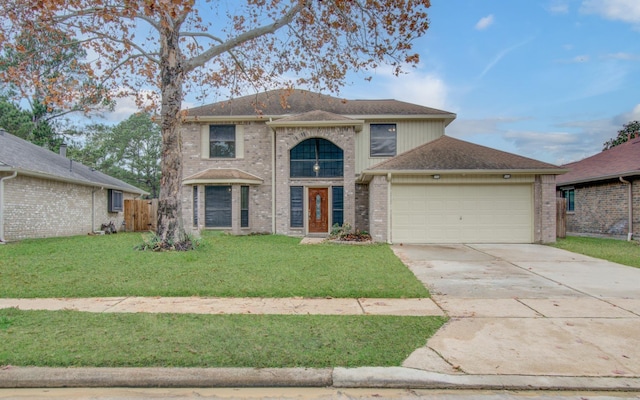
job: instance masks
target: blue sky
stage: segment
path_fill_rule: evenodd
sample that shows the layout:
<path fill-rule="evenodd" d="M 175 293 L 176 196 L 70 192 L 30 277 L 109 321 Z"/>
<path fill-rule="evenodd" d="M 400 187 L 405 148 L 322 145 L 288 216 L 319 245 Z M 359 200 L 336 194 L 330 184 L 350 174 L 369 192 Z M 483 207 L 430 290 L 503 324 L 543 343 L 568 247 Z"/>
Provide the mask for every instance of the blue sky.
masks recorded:
<path fill-rule="evenodd" d="M 392 98 L 455 112 L 459 116 L 447 129 L 447 135 L 559 165 L 601 152 L 603 142 L 615 136 L 624 123 L 640 119 L 640 0 L 432 0 L 430 11 L 430 28 L 415 48 L 421 55 L 421 65 L 408 74 L 395 79 L 382 71 L 369 83 L 356 82 L 344 88 L 341 95 L 347 98 Z"/>
<path fill-rule="evenodd" d="M 601 151 L 603 142 L 617 134 L 623 124 L 640 118 L 640 0 L 433 0 L 429 13 L 430 27 L 425 36 L 415 43 L 415 50 L 421 54 L 421 64 L 407 74 L 395 78 L 385 67 L 376 71 L 371 82 L 365 81 L 363 76 L 352 76 L 339 95 L 345 99 L 390 98 L 455 112 L 458 117 L 447 129 L 446 135 L 559 165 L 584 158 Z M 108 119 L 125 119 L 135 111 L 124 102 Z M 185 106 L 191 102 L 187 93 Z"/>

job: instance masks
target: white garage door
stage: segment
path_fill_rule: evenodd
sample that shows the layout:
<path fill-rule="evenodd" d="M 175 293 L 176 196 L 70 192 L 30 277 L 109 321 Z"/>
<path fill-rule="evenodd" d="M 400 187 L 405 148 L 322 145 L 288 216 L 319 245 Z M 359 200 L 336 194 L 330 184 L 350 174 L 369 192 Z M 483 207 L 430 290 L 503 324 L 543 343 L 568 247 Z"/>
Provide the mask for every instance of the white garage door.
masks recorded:
<path fill-rule="evenodd" d="M 393 243 L 531 243 L 533 239 L 533 197 L 531 184 L 475 185 L 470 184 L 460 185 L 396 185 L 392 186 L 391 224 L 392 228 L 391 237 Z"/>

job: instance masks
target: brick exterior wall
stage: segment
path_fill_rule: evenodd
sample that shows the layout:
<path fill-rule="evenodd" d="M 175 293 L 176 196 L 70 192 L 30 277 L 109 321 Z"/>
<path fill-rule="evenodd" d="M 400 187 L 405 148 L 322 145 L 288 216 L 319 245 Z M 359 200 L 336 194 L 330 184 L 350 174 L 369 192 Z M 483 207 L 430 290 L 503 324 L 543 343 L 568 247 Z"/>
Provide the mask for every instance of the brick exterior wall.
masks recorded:
<path fill-rule="evenodd" d="M 38 238 L 62 236 L 83 235 L 98 229 L 102 223 L 113 222 L 118 230 L 122 229 L 123 212 L 113 213 L 107 212 L 107 202 L 108 190 L 62 182 L 26 176 L 18 174 L 16 178 L 4 181 L 4 231 L 5 239 L 9 241 L 31 238 Z M 134 194 L 124 193 L 124 199 L 135 198 Z M 92 207 L 94 208 L 93 227 L 92 226 Z"/>
<path fill-rule="evenodd" d="M 626 238 L 628 231 L 628 185 L 618 181 L 611 181 L 598 183 L 575 187 L 575 211 L 567 213 L 567 232 L 573 234 L 590 234 Z M 632 185 L 633 207 L 633 233 L 635 238 L 640 237 L 640 179 L 628 178 Z"/>
<path fill-rule="evenodd" d="M 243 125 L 244 157 L 234 159 L 207 159 L 202 157 L 201 147 L 202 139 L 202 124 L 198 123 L 185 124 L 182 128 L 183 154 L 183 179 L 210 168 L 228 168 L 241 170 L 261 178 L 264 182 L 259 185 L 251 185 L 249 191 L 249 229 L 239 228 L 240 212 L 240 184 L 232 184 L 232 215 L 233 225 L 229 232 L 236 234 L 243 234 L 253 232 L 267 232 L 289 235 L 304 235 L 307 228 L 290 228 L 290 186 L 319 187 L 344 186 L 344 221 L 354 225 L 355 218 L 355 133 L 352 127 L 304 128 L 277 128 L 275 132 L 263 122 L 234 122 Z M 289 178 L 289 151 L 300 142 L 313 137 L 326 138 L 344 151 L 344 178 Z M 193 226 L 193 197 L 192 186 L 187 185 L 182 187 L 182 211 L 185 228 L 195 232 L 205 229 L 205 216 L 204 185 L 198 185 L 198 226 Z M 275 167 L 275 223 L 272 224 L 273 155 L 274 139 L 276 148 Z M 271 226 L 275 225 L 275 232 Z"/>
<path fill-rule="evenodd" d="M 540 243 L 554 243 L 556 240 L 556 194 L 555 175 L 537 175 L 534 185 L 534 241 Z"/>
<path fill-rule="evenodd" d="M 250 185 L 249 192 L 249 229 L 240 229 L 240 184 L 232 184 L 232 203 L 233 225 L 231 232 L 235 234 L 254 232 L 271 232 L 271 208 L 272 158 L 271 154 L 272 142 L 272 130 L 262 122 L 236 123 L 244 126 L 244 157 L 233 159 L 211 159 L 203 158 L 201 153 L 202 131 L 202 125 L 197 123 L 185 124 L 182 128 L 183 158 L 183 179 L 202 171 L 212 168 L 225 168 L 238 169 L 259 177 L 264 181 L 261 185 Z M 192 186 L 187 185 L 182 187 L 182 212 L 185 229 L 194 233 L 205 228 L 205 196 L 204 185 L 198 185 L 198 226 L 193 227 L 193 197 Z"/>
<path fill-rule="evenodd" d="M 355 229 L 362 231 L 370 232 L 369 211 L 369 186 L 366 184 L 355 184 Z"/>
<path fill-rule="evenodd" d="M 388 235 L 389 214 L 388 205 L 389 185 L 385 176 L 374 176 L 369 185 L 369 202 L 370 216 L 369 220 L 370 228 L 369 232 L 375 242 L 386 242 L 389 240 Z"/>
<path fill-rule="evenodd" d="M 276 133 L 276 183 L 276 233 L 288 235 L 305 235 L 305 229 L 290 228 L 290 209 L 289 205 L 290 193 L 289 186 L 319 187 L 344 186 L 344 222 L 355 227 L 355 133 L 351 127 L 337 127 L 335 128 L 277 128 Z M 343 178 L 290 178 L 290 172 L 289 153 L 291 149 L 301 142 L 310 138 L 322 138 L 330 141 L 343 150 L 344 164 Z M 308 202 L 305 202 L 305 209 L 308 208 Z M 330 227 L 333 221 L 328 221 Z M 305 218 L 305 227 L 307 223 Z"/>

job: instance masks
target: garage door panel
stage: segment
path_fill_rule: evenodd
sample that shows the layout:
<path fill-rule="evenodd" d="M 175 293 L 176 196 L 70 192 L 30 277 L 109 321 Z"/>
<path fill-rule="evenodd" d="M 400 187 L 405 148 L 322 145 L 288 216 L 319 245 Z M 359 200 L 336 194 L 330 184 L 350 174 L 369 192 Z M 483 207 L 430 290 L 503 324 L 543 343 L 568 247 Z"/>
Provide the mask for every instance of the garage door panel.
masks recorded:
<path fill-rule="evenodd" d="M 531 243 L 533 236 L 533 193 L 531 184 L 475 185 L 392 185 L 392 241 L 399 243 L 480 243 L 484 242 L 507 243 Z"/>

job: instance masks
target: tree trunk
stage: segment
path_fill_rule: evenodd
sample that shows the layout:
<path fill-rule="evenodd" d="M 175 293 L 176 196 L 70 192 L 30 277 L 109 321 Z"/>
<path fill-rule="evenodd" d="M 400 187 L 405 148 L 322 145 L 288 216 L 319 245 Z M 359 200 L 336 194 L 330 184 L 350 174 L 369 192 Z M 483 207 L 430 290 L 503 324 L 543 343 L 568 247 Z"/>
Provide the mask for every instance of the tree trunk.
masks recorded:
<path fill-rule="evenodd" d="M 157 233 L 164 245 L 181 242 L 185 239 L 181 209 L 182 152 L 181 148 L 180 119 L 181 105 L 183 97 L 183 80 L 182 57 L 179 47 L 179 26 L 175 26 L 174 20 L 162 22 L 161 37 L 161 50 L 160 63 L 161 81 L 160 85 L 162 98 L 161 113 L 162 146 L 161 159 L 161 177 L 158 216 Z"/>

